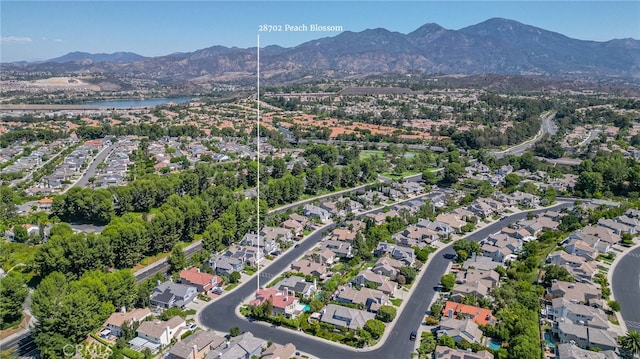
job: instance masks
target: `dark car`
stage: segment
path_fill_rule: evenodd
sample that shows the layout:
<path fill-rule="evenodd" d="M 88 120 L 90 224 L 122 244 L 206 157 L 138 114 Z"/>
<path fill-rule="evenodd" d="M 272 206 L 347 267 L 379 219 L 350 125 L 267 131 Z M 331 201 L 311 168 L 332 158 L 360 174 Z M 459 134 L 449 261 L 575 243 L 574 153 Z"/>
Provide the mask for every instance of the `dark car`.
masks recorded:
<path fill-rule="evenodd" d="M 410 336 L 410 340 L 416 340 L 417 336 L 417 330 L 416 332 L 415 330 L 411 332 Z"/>

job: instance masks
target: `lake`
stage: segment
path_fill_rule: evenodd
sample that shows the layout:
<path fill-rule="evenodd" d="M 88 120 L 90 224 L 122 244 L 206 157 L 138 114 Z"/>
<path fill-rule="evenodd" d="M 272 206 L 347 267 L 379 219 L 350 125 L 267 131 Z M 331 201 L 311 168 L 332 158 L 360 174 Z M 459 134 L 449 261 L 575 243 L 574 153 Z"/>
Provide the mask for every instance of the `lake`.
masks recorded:
<path fill-rule="evenodd" d="M 80 105 L 95 106 L 111 108 L 118 108 L 141 107 L 151 107 L 168 103 L 187 103 L 193 99 L 189 97 L 180 97 L 178 98 L 159 98 L 153 99 L 131 100 L 111 100 L 101 101 L 85 102 Z"/>

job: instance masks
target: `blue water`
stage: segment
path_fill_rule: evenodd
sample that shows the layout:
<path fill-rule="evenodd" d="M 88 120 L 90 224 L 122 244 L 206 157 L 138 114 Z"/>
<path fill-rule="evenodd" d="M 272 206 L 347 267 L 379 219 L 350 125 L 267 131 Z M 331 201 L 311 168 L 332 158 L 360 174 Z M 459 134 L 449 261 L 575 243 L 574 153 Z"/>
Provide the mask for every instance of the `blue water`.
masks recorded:
<path fill-rule="evenodd" d="M 305 304 L 303 307 L 302 311 L 305 312 L 309 312 L 310 310 L 310 306 L 309 304 Z"/>
<path fill-rule="evenodd" d="M 100 101 L 88 102 L 82 103 L 82 105 L 91 106 L 96 106 L 112 108 L 118 108 L 141 107 L 150 107 L 164 104 L 172 102 L 173 103 L 186 103 L 192 100 L 190 97 L 182 97 L 178 98 L 167 98 L 136 100 L 114 100 Z"/>
<path fill-rule="evenodd" d="M 549 347 L 551 349 L 555 349 L 556 347 L 555 342 L 554 344 L 553 339 L 551 333 L 547 332 L 544 333 L 544 337 L 547 347 Z"/>
<path fill-rule="evenodd" d="M 501 347 L 501 341 L 492 338 L 489 342 L 489 348 L 492 350 L 499 350 Z"/>

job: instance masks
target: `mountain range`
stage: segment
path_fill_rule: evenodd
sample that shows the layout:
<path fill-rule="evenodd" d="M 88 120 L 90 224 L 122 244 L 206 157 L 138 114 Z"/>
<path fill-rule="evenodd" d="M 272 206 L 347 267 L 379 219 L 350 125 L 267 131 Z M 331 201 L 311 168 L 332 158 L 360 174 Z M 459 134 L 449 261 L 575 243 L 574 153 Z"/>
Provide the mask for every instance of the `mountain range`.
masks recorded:
<path fill-rule="evenodd" d="M 432 23 L 426 24 L 408 34 L 393 32 L 382 28 L 370 29 L 359 32 L 346 31 L 335 36 L 309 41 L 294 47 L 267 46 L 261 49 L 261 70 L 267 78 L 285 77 L 290 78 L 318 75 L 339 77 L 360 74 L 401 73 L 419 72 L 426 74 L 482 74 L 537 75 L 582 78 L 640 78 L 640 41 L 633 39 L 616 39 L 604 42 L 577 40 L 561 34 L 506 19 L 494 18 L 478 24 L 452 31 Z M 233 47 L 215 46 L 195 51 L 148 58 L 134 53 L 92 54 L 75 52 L 45 62 L 2 64 L 3 70 L 46 71 L 54 73 L 97 72 L 117 76 L 150 76 L 161 83 L 204 82 L 255 76 L 256 64 L 256 48 L 245 49 Z"/>

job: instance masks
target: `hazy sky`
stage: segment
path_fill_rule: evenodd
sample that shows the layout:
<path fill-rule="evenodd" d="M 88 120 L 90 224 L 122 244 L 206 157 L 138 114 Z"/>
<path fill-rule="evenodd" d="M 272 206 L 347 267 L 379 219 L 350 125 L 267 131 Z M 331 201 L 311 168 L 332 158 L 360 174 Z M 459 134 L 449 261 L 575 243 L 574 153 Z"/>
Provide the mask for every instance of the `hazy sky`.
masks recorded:
<path fill-rule="evenodd" d="M 584 40 L 606 41 L 615 38 L 640 38 L 640 1 L 492 1 L 413 1 L 409 2 L 387 1 L 260 1 L 192 1 L 107 1 L 11 1 L 1 0 L 0 5 L 0 60 L 4 62 L 26 60 L 42 60 L 57 57 L 72 51 L 110 53 L 118 51 L 129 51 L 148 56 L 164 55 L 175 52 L 187 52 L 216 45 L 244 47 L 255 47 L 259 26 L 263 24 L 282 25 L 312 24 L 342 26 L 345 31 L 358 31 L 380 27 L 407 34 L 426 23 L 436 23 L 448 29 L 459 29 L 495 17 L 507 18 Z M 261 45 L 277 44 L 283 46 L 293 46 L 312 39 L 337 35 L 337 32 L 284 32 L 260 33 Z"/>

